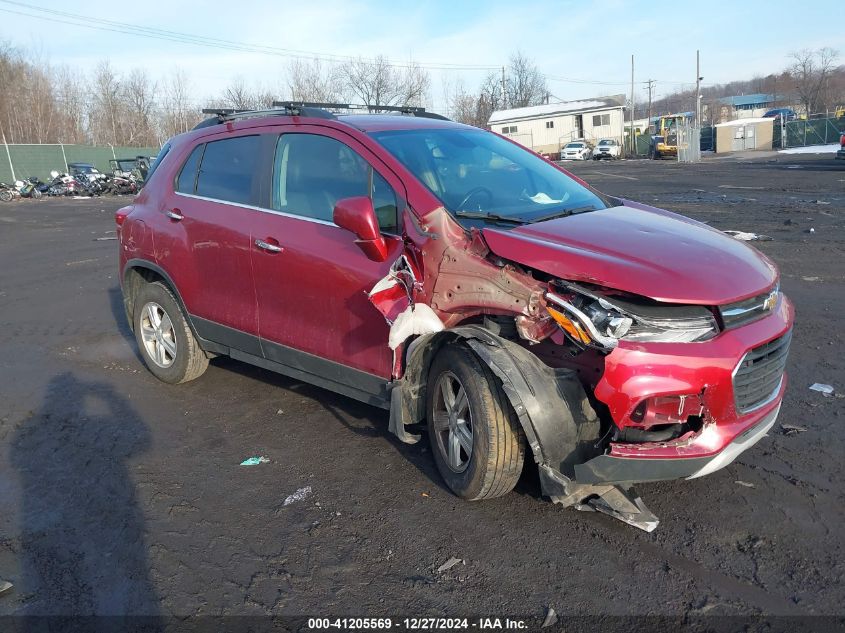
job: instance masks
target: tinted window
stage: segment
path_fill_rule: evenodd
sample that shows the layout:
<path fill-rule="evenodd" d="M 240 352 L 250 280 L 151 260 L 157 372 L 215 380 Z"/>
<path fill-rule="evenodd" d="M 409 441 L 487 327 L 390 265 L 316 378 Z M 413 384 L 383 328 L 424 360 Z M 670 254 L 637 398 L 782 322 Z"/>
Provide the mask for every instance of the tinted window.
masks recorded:
<path fill-rule="evenodd" d="M 256 204 L 253 192 L 253 179 L 260 152 L 260 136 L 243 136 L 207 143 L 197 178 L 196 194 L 219 200 L 245 204 Z"/>
<path fill-rule="evenodd" d="M 328 137 L 306 134 L 285 134 L 280 137 L 277 147 L 274 167 L 273 208 L 290 214 L 332 222 L 335 203 L 342 198 L 357 196 L 366 196 L 372 198 L 382 231 L 393 231 L 397 225 L 397 199 L 394 191 L 383 177 L 378 174 L 363 158 L 345 144 Z"/>
<path fill-rule="evenodd" d="M 197 172 L 205 144 L 200 144 L 191 153 L 184 164 L 177 179 L 176 186 L 176 191 L 183 193 L 194 194 L 197 177 Z"/>
<path fill-rule="evenodd" d="M 162 148 L 150 167 L 144 179 L 143 184 L 147 184 L 165 157 L 169 152 L 171 148 L 171 144 L 166 143 Z"/>

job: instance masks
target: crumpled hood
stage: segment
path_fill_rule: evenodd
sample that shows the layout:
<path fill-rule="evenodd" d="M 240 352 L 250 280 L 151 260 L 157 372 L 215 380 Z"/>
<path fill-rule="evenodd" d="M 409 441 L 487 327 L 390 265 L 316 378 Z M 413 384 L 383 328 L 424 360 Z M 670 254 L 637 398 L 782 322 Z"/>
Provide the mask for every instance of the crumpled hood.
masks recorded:
<path fill-rule="evenodd" d="M 485 227 L 483 234 L 491 251 L 499 256 L 563 279 L 597 284 L 666 302 L 708 305 L 722 305 L 760 294 L 772 286 L 777 278 L 776 266 L 759 251 L 708 226 L 676 214 L 630 201 L 621 201 L 626 205 L 517 227 L 507 230 Z"/>

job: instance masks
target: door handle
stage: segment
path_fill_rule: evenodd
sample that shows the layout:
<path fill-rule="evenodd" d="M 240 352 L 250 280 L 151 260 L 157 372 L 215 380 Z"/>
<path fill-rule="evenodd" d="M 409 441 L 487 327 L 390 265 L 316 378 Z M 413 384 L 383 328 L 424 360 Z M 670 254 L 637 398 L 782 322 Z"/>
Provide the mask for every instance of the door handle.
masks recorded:
<path fill-rule="evenodd" d="M 284 250 L 282 246 L 276 245 L 260 239 L 256 239 L 254 242 L 257 247 L 268 252 L 275 253 L 281 252 Z"/>
<path fill-rule="evenodd" d="M 176 221 L 180 221 L 185 218 L 179 211 L 178 209 L 173 209 L 171 210 L 165 210 L 164 213 L 169 219 Z"/>

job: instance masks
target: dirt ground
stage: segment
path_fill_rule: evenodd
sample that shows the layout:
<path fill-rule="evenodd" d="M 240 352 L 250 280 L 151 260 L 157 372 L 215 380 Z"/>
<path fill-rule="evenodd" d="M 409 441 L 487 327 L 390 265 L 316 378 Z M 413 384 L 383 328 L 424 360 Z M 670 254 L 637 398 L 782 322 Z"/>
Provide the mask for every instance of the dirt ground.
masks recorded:
<path fill-rule="evenodd" d="M 774 239 L 755 244 L 780 265 L 783 289 L 797 305 L 797 319 L 788 368 L 790 384 L 779 422 L 807 429 L 787 435 L 780 426 L 728 468 L 702 479 L 641 485 L 638 490 L 662 523 L 649 535 L 608 517 L 561 508 L 540 497 L 536 470 L 528 466 L 515 492 L 496 501 L 462 502 L 444 489 L 425 441 L 408 447 L 388 435 L 386 413 L 332 393 L 226 359 L 216 359 L 201 379 L 182 386 L 163 385 L 142 367 L 123 315 L 117 277 L 113 211 L 128 199 L 18 201 L 0 206 L 0 578 L 15 583 L 0 599 L 0 615 L 90 614 L 205 615 L 482 615 L 542 618 L 550 606 L 563 616 L 642 615 L 843 615 L 845 600 L 845 508 L 842 483 L 845 475 L 845 363 L 842 327 L 845 302 L 845 162 L 812 155 L 740 160 L 711 158 L 697 165 L 642 161 L 571 164 L 572 171 L 604 191 L 689 215 L 717 227 L 762 233 Z M 828 398 L 807 388 L 814 382 L 832 384 L 838 392 Z M 266 456 L 270 462 L 250 467 L 238 465 L 249 456 Z M 450 556 L 465 562 L 438 573 Z"/>

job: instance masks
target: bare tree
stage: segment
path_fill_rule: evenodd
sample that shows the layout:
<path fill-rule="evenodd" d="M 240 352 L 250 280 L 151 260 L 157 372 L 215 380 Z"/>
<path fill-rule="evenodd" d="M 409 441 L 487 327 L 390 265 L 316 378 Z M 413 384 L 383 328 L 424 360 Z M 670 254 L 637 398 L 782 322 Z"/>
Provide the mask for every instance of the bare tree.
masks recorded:
<path fill-rule="evenodd" d="M 288 67 L 288 88 L 291 99 L 297 101 L 330 103 L 338 102 L 343 99 L 342 90 L 337 71 L 333 69 L 324 69 L 319 59 L 308 61 L 296 59 Z"/>
<path fill-rule="evenodd" d="M 430 84 L 430 76 L 426 71 L 414 63 L 402 68 L 392 66 L 385 57 L 380 56 L 371 62 L 360 58 L 349 61 L 341 65 L 338 70 L 340 80 L 345 89 L 368 106 L 409 106 L 422 105 L 426 99 Z"/>
<path fill-rule="evenodd" d="M 191 105 L 191 88 L 189 80 L 183 69 L 176 67 L 164 84 L 163 95 L 159 124 L 162 138 L 167 138 L 190 130 L 195 124 L 201 120 L 201 114 L 199 110 Z"/>
<path fill-rule="evenodd" d="M 92 85 L 92 94 L 91 109 L 89 113 L 89 126 L 94 144 L 119 144 L 119 138 L 122 134 L 120 129 L 121 121 L 121 96 L 122 87 L 119 79 L 112 69 L 108 61 L 103 61 L 96 68 Z"/>
<path fill-rule="evenodd" d="M 127 130 L 128 135 L 125 141 L 131 144 L 142 145 L 153 145 L 157 141 L 153 123 L 153 116 L 155 108 L 155 98 L 157 87 L 156 83 L 152 82 L 144 70 L 136 68 L 132 70 L 125 82 L 124 97 L 126 102 Z"/>
<path fill-rule="evenodd" d="M 535 63 L 522 53 L 518 52 L 511 56 L 508 67 L 506 85 L 508 107 L 515 108 L 541 104 L 547 101 L 549 93 L 544 75 L 540 72 Z"/>
<path fill-rule="evenodd" d="M 815 50 L 805 49 L 791 53 L 793 63 L 788 70 L 794 81 L 798 97 L 807 115 L 819 112 L 827 108 L 829 96 L 828 92 L 830 77 L 835 67 L 835 63 L 839 53 L 834 49 L 826 47 Z"/>

